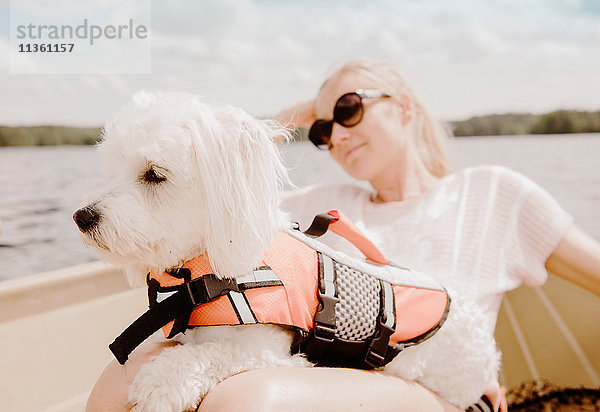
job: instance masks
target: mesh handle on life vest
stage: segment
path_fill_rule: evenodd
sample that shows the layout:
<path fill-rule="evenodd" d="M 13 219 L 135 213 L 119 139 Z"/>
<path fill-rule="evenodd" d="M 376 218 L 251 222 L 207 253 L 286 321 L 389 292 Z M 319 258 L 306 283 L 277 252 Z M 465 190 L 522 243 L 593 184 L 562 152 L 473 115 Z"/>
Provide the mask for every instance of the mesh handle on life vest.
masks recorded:
<path fill-rule="evenodd" d="M 374 262 L 382 264 L 388 264 L 387 260 L 381 251 L 364 235 L 348 217 L 338 210 L 331 210 L 325 215 L 328 215 L 328 229 L 351 242 L 356 247 L 369 259 Z"/>

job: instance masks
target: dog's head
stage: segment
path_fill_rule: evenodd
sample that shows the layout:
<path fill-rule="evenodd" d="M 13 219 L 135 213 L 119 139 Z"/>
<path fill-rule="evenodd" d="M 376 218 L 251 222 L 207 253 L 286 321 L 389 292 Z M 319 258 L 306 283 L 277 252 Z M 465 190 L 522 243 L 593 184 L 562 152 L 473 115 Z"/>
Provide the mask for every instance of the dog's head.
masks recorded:
<path fill-rule="evenodd" d="M 114 120 L 105 126 L 100 148 L 107 159 L 108 186 L 99 194 L 91 198 L 89 204 L 75 212 L 74 218 L 86 243 L 97 248 L 102 259 L 124 267 L 132 284 L 140 284 L 149 269 L 162 270 L 178 265 L 207 251 L 214 270 L 221 276 L 243 275 L 258 262 L 284 220 L 277 208 L 279 190 L 290 181 L 273 140 L 283 135 L 287 137 L 287 131 L 275 122 L 256 119 L 240 109 L 229 106 L 209 106 L 190 94 L 178 92 L 152 94 L 139 91 Z"/>

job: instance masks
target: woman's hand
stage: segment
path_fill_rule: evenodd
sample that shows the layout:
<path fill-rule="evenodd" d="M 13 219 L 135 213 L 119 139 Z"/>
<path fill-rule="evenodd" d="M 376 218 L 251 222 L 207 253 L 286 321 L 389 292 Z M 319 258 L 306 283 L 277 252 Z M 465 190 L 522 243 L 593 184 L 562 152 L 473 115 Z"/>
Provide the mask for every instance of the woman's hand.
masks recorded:
<path fill-rule="evenodd" d="M 566 233 L 550 257 L 546 260 L 546 266 L 547 270 L 568 280 L 600 296 L 600 244 L 595 240 L 584 233 L 573 225 Z"/>
<path fill-rule="evenodd" d="M 316 116 L 314 112 L 314 98 L 306 101 L 299 103 L 285 109 L 276 115 L 275 119 L 284 124 L 288 124 L 297 127 L 309 128 L 316 119 Z"/>

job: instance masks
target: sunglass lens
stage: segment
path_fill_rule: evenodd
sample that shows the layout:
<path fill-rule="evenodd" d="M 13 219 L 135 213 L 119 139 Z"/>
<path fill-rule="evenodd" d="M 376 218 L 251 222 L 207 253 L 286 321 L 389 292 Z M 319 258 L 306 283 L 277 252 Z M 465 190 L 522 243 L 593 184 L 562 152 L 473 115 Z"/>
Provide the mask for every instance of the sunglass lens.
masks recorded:
<path fill-rule="evenodd" d="M 328 149 L 332 128 L 333 122 L 334 121 L 318 120 L 313 123 L 310 129 L 309 134 L 309 139 L 317 148 L 322 149 Z"/>
<path fill-rule="evenodd" d="M 347 93 L 340 97 L 336 103 L 334 110 L 334 120 L 345 127 L 351 127 L 356 125 L 362 120 L 363 110 L 362 99 L 357 93 Z"/>

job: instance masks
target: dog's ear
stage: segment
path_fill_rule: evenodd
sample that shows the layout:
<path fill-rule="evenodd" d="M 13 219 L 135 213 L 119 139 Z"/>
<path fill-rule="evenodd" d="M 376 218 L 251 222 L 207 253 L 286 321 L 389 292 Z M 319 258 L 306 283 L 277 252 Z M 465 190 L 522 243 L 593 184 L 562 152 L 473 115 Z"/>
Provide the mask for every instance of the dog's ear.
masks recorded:
<path fill-rule="evenodd" d="M 245 274 L 259 262 L 274 236 L 284 223 L 278 211 L 279 193 L 285 184 L 291 185 L 286 169 L 282 163 L 278 148 L 274 142 L 276 136 L 289 136 L 287 130 L 275 122 L 257 119 L 239 109 L 228 106 L 223 106 L 215 109 L 212 116 L 203 115 L 198 124 L 194 144 L 203 192 L 206 217 L 203 232 L 206 248 L 214 270 L 221 276 L 240 276 Z"/>

